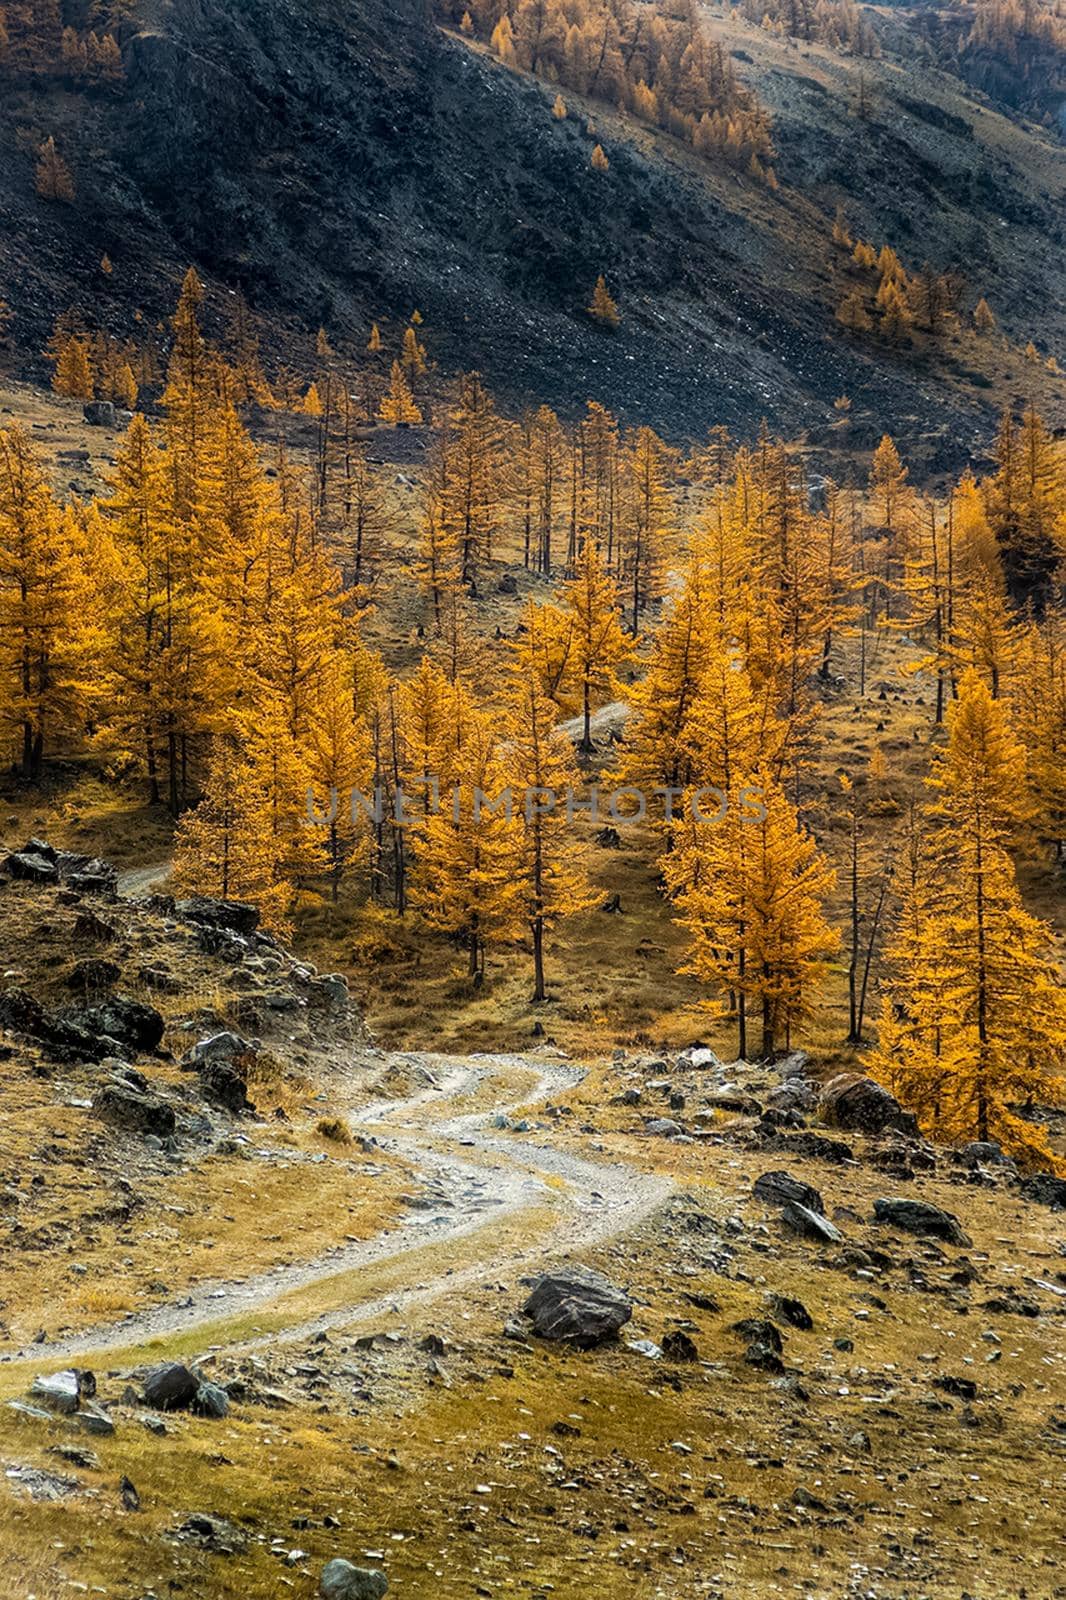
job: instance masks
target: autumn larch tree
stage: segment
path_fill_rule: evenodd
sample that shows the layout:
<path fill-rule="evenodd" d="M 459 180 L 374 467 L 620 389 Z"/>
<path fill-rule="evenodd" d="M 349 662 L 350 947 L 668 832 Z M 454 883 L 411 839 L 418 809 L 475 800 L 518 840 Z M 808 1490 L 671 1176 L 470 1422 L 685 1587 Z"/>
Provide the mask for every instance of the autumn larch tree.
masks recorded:
<path fill-rule="evenodd" d="M 93 666 L 101 644 L 96 632 L 97 607 L 92 590 L 88 550 L 74 517 L 56 507 L 27 435 L 17 428 L 0 433 L 0 720 L 26 780 L 39 780 L 47 750 L 59 737 L 76 732 L 85 715 Z"/>
<path fill-rule="evenodd" d="M 422 413 L 414 401 L 409 382 L 399 361 L 395 361 L 392 366 L 388 391 L 381 402 L 379 415 L 382 421 L 397 427 L 415 425 L 422 423 Z"/>
<path fill-rule="evenodd" d="M 724 808 L 715 798 L 703 799 L 700 822 L 688 803 L 674 830 L 674 847 L 661 863 L 677 908 L 677 919 L 689 937 L 689 955 L 683 969 L 734 1000 L 740 1056 L 748 1052 L 748 1010 L 753 1002 L 761 1012 L 761 1055 L 771 1060 L 780 1042 L 789 1042 L 792 1029 L 810 1016 L 814 997 L 825 975 L 825 959 L 838 949 L 839 937 L 826 921 L 822 905 L 836 878 L 768 769 L 756 769 L 744 775 L 746 780 L 726 795 Z M 758 798 L 745 800 L 744 789 L 756 789 Z"/>
<path fill-rule="evenodd" d="M 84 339 L 70 338 L 63 346 L 59 354 L 52 380 L 52 388 L 55 393 L 68 398 L 88 400 L 93 398 L 95 390 L 87 343 Z"/>
<path fill-rule="evenodd" d="M 615 669 L 631 652 L 631 643 L 622 630 L 618 589 L 607 575 L 593 541 L 587 538 L 578 557 L 574 575 L 563 590 L 563 604 L 575 622 L 568 639 L 570 672 L 579 686 L 583 731 L 579 749 L 586 754 L 592 752 L 591 719 L 594 697 L 613 686 Z"/>
<path fill-rule="evenodd" d="M 250 758 L 241 741 L 230 735 L 216 737 L 211 751 L 203 796 L 196 808 L 182 816 L 176 835 L 173 877 L 177 890 L 250 903 L 260 908 L 265 926 L 278 934 L 288 931 L 292 890 L 283 873 L 284 845 L 274 827 L 272 817 L 271 786 L 268 773 Z"/>
<path fill-rule="evenodd" d="M 621 319 L 617 304 L 610 294 L 605 277 L 601 274 L 597 280 L 588 310 L 593 319 L 603 326 L 613 330 L 618 327 Z"/>
<path fill-rule="evenodd" d="M 1050 931 L 1023 909 L 1009 850 L 1029 820 L 1024 751 L 1010 728 L 1007 712 L 975 671 L 967 671 L 960 681 L 958 702 L 949 711 L 949 740 L 930 777 L 928 856 L 917 913 L 911 896 L 903 905 L 913 924 L 904 942 L 895 942 L 874 1070 L 915 1110 L 930 1136 L 943 1140 L 997 1140 L 1006 1151 L 1029 1163 L 1053 1164 L 1045 1131 L 1019 1113 L 1034 1098 L 1050 1103 L 1063 1089 L 1061 1073 L 1066 1059 L 1066 995 L 1050 954 Z"/>
<path fill-rule="evenodd" d="M 567 814 L 567 795 L 576 792 L 580 781 L 570 741 L 556 730 L 556 708 L 540 692 L 533 673 L 523 668 L 520 655 L 515 681 L 507 706 L 507 737 L 503 753 L 503 773 L 520 809 L 521 825 L 515 875 L 521 919 L 531 935 L 534 971 L 533 1001 L 546 1000 L 545 937 L 560 921 L 591 908 L 595 901 L 577 853 Z"/>
<path fill-rule="evenodd" d="M 35 185 L 38 195 L 47 201 L 69 203 L 73 202 L 76 192 L 74 179 L 69 167 L 57 151 L 54 137 L 50 136 L 39 149 L 35 178 Z"/>
<path fill-rule="evenodd" d="M 467 719 L 462 748 L 462 760 L 436 811 L 431 811 L 419 829 L 416 865 L 412 881 L 412 903 L 428 925 L 446 933 L 467 950 L 469 977 L 478 985 L 484 981 L 488 946 L 494 941 L 516 938 L 522 929 L 521 884 L 517 871 L 522 825 L 509 796 L 491 718 L 475 711 Z"/>

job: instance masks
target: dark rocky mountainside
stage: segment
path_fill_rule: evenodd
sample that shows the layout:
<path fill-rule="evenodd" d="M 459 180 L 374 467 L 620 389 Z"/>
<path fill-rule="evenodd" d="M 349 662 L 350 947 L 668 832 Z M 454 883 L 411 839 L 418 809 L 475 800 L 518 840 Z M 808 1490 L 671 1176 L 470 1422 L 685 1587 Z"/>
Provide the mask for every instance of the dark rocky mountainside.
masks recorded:
<path fill-rule="evenodd" d="M 297 355 L 320 322 L 358 351 L 374 317 L 388 334 L 417 306 L 424 312 L 429 349 L 444 371 L 477 364 L 510 401 L 543 400 L 569 411 L 591 396 L 680 438 L 720 421 L 749 432 L 763 415 L 780 430 L 825 429 L 835 397 L 850 395 L 858 444 L 887 424 L 930 466 L 946 466 L 983 446 L 996 403 L 1033 391 L 1055 422 L 1055 382 L 1016 353 L 968 339 L 900 352 L 849 339 L 832 314 L 849 285 L 828 233 L 838 203 L 865 237 L 892 243 L 908 267 L 961 268 L 969 282 L 964 306 L 987 294 L 1012 340 L 1023 345 L 1037 327 L 1054 348 L 1063 313 L 1062 150 L 1047 133 L 1008 119 L 940 72 L 855 59 L 770 37 L 738 20 L 710 17 L 774 119 L 780 191 L 698 158 L 676 141 L 570 96 L 571 116 L 551 118 L 553 90 L 432 26 L 421 0 L 137 0 L 122 34 L 126 81 L 115 89 L 76 90 L 59 78 L 10 79 L 0 110 L 0 293 L 14 307 L 19 355 L 35 360 L 57 312 L 91 305 L 119 335 L 156 326 L 171 308 L 178 272 L 192 259 L 214 287 L 242 288 L 256 314 Z M 53 133 L 78 182 L 72 206 L 33 196 L 33 150 Z M 596 327 L 584 310 L 598 273 L 605 272 L 624 317 L 617 335 Z M 589 112 L 611 160 L 608 174 L 590 167 Z M 854 112 L 860 72 L 866 119 Z M 97 265 L 106 251 L 115 271 L 104 279 Z"/>

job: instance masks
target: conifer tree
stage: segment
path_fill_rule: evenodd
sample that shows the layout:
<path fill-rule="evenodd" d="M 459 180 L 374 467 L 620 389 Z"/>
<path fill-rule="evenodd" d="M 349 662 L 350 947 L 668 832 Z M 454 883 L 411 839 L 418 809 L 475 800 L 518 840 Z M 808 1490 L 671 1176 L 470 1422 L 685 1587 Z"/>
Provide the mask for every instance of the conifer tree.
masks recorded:
<path fill-rule="evenodd" d="M 80 547 L 76 522 L 57 508 L 26 434 L 16 428 L 0 433 L 0 725 L 6 732 L 10 753 L 19 761 L 23 777 L 34 782 L 40 778 L 45 755 L 60 737 L 78 730 L 87 706 L 92 665 L 99 649 L 87 548 Z"/>
<path fill-rule="evenodd" d="M 615 669 L 632 651 L 621 625 L 620 602 L 616 586 L 605 573 L 601 559 L 591 538 L 586 540 L 578 558 L 574 575 L 563 590 L 563 603 L 573 619 L 573 627 L 569 634 L 569 670 L 579 687 L 583 730 L 579 749 L 586 753 L 592 752 L 591 719 L 594 698 L 613 687 Z"/>
<path fill-rule="evenodd" d="M 52 387 L 55 393 L 68 398 L 89 400 L 94 396 L 94 383 L 87 345 L 84 339 L 70 338 L 61 348 L 52 379 Z"/>
<path fill-rule="evenodd" d="M 475 711 L 467 720 L 462 748 L 462 763 L 436 811 L 431 812 L 419 830 L 417 861 L 412 881 L 412 902 L 427 924 L 454 937 L 467 952 L 469 977 L 478 985 L 484 981 L 488 946 L 494 941 L 516 938 L 521 929 L 521 885 L 516 871 L 521 841 L 521 823 L 508 796 L 496 740 L 489 717 Z"/>
<path fill-rule="evenodd" d="M 328 867 L 331 899 L 337 903 L 342 876 L 363 858 L 365 843 L 352 795 L 368 791 L 372 769 L 370 742 L 366 726 L 356 714 L 352 661 L 347 654 L 338 650 L 327 660 L 316 677 L 305 750 L 310 795 L 314 800 L 316 812 L 326 820 L 324 853 Z"/>
<path fill-rule="evenodd" d="M 602 325 L 612 330 L 617 328 L 621 320 L 618 307 L 608 290 L 605 277 L 601 274 L 596 283 L 588 310 L 593 319 Z"/>
<path fill-rule="evenodd" d="M 626 449 L 623 521 L 620 536 L 620 575 L 626 588 L 630 615 L 630 631 L 635 636 L 639 633 L 641 619 L 652 603 L 661 598 L 667 543 L 673 530 L 674 506 L 667 482 L 667 471 L 672 458 L 670 450 L 651 428 L 641 426 Z"/>
<path fill-rule="evenodd" d="M 1024 751 L 1009 727 L 1006 710 L 975 671 L 967 670 L 960 681 L 958 702 L 949 711 L 949 743 L 933 768 L 928 846 L 930 865 L 918 906 L 905 897 L 904 909 L 912 924 L 905 941 L 895 940 L 874 1071 L 914 1109 L 928 1134 L 942 1140 L 997 1140 L 1006 1152 L 1028 1162 L 1054 1164 L 1045 1131 L 1019 1114 L 1034 1097 L 1049 1101 L 1062 1092 L 1062 1070 L 1066 1060 L 1066 994 L 1050 958 L 1050 931 L 1023 909 L 1008 848 L 1028 814 Z"/>
<path fill-rule="evenodd" d="M 989 334 L 995 330 L 998 324 L 994 314 L 988 304 L 987 300 L 982 296 L 978 301 L 973 312 L 973 322 L 975 330 L 982 335 Z"/>
<path fill-rule="evenodd" d="M 688 721 L 714 648 L 718 647 L 718 633 L 699 562 L 689 563 L 681 589 L 652 638 L 651 656 L 647 671 L 630 692 L 631 712 L 625 730 L 620 766 L 622 780 L 651 794 L 656 788 L 671 792 L 675 799 L 693 781 L 692 753 L 688 735 Z"/>
<path fill-rule="evenodd" d="M 212 385 L 210 356 L 200 328 L 200 312 L 204 297 L 203 286 L 194 268 L 190 268 L 184 278 L 172 325 L 174 334 L 163 401 L 166 411 L 171 463 L 174 476 L 175 507 L 180 515 L 192 515 L 198 493 L 201 458 L 217 396 Z"/>
<path fill-rule="evenodd" d="M 570 741 L 556 732 L 556 708 L 541 694 L 532 673 L 523 671 L 520 664 L 507 706 L 508 733 L 503 753 L 504 775 L 521 809 L 521 825 L 515 870 L 520 916 L 531 937 L 534 969 L 533 1001 L 542 1003 L 547 997 L 545 962 L 547 936 L 559 922 L 591 908 L 595 901 L 575 848 L 567 816 L 567 795 L 577 790 L 579 778 Z"/>
<path fill-rule="evenodd" d="M 848 294 L 839 305 L 835 314 L 837 320 L 843 327 L 856 334 L 868 332 L 872 327 L 872 320 L 866 308 L 864 297 L 859 289 L 855 289 Z"/>
<path fill-rule="evenodd" d="M 260 909 L 265 927 L 279 934 L 288 932 L 291 889 L 283 873 L 285 846 L 273 825 L 270 776 L 248 756 L 240 741 L 230 734 L 215 738 L 210 754 L 203 796 L 196 808 L 182 816 L 176 835 L 173 879 L 178 891 L 254 904 Z"/>
<path fill-rule="evenodd" d="M 39 149 L 35 178 L 36 193 L 45 200 L 52 202 L 73 203 L 76 192 L 74 178 L 69 167 L 57 151 L 54 136 L 49 136 Z"/>
<path fill-rule="evenodd" d="M 389 390 L 382 400 L 379 413 L 382 421 L 398 427 L 418 424 L 422 422 L 422 413 L 414 401 L 408 381 L 399 362 L 394 362 L 391 370 Z"/>
<path fill-rule="evenodd" d="M 784 793 L 767 769 L 755 768 L 725 794 L 724 808 L 716 796 L 694 809 L 690 800 L 674 828 L 674 847 L 661 863 L 677 909 L 677 920 L 689 936 L 689 956 L 683 968 L 734 1001 L 740 1056 L 747 1055 L 749 1010 L 754 1002 L 761 1012 L 761 1055 L 770 1060 L 781 1042 L 789 1043 L 792 1029 L 811 1015 L 814 996 L 824 976 L 824 960 L 838 949 L 839 938 L 824 918 L 823 903 L 836 878 L 809 834 L 804 831 Z M 755 788 L 758 800 L 747 801 L 744 790 Z"/>

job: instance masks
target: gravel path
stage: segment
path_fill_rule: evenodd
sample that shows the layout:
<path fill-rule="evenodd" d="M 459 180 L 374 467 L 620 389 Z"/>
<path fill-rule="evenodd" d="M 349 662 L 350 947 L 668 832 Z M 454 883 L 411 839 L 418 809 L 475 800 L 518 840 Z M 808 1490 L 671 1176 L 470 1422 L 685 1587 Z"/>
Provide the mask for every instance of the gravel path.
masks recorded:
<path fill-rule="evenodd" d="M 409 1288 L 364 1301 L 357 1299 L 302 1326 L 241 1343 L 246 1349 L 368 1319 L 429 1300 L 504 1269 L 535 1263 L 538 1258 L 592 1248 L 636 1226 L 670 1195 L 672 1184 L 618 1164 L 587 1160 L 493 1125 L 502 1112 L 537 1104 L 572 1089 L 583 1077 L 580 1067 L 515 1055 L 436 1056 L 407 1053 L 386 1063 L 418 1071 L 428 1085 L 405 1099 L 378 1101 L 352 1111 L 348 1123 L 412 1163 L 426 1186 L 426 1207 L 369 1240 L 339 1245 L 310 1261 L 287 1265 L 238 1281 L 203 1284 L 181 1299 L 134 1313 L 118 1323 L 19 1351 L 8 1360 L 64 1360 L 128 1348 L 155 1339 L 202 1330 L 208 1343 L 214 1325 L 273 1305 L 284 1295 L 357 1269 L 375 1267 L 431 1245 L 445 1247 L 481 1231 L 487 1235 L 473 1267 L 423 1278 Z M 525 1209 L 555 1207 L 559 1218 L 526 1245 L 493 1251 L 492 1230 Z M 488 1091 L 493 1109 L 461 1110 L 463 1101 L 477 1095 L 482 1104 Z"/>

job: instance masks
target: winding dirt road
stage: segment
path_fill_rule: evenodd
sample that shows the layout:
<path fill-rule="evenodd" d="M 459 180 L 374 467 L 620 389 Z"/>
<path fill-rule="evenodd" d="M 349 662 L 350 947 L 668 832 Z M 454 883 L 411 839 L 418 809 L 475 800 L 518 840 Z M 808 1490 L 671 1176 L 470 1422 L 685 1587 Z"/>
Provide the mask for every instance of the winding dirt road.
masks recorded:
<path fill-rule="evenodd" d="M 347 1121 L 411 1163 L 426 1185 L 425 1208 L 365 1241 L 340 1245 L 310 1261 L 283 1266 L 240 1281 L 207 1283 L 182 1298 L 134 1314 L 117 1323 L 13 1353 L 7 1360 L 64 1360 L 132 1348 L 153 1340 L 202 1332 L 205 1342 L 249 1349 L 342 1325 L 348 1326 L 429 1301 L 489 1275 L 531 1267 L 546 1257 L 590 1249 L 637 1226 L 673 1192 L 670 1182 L 615 1163 L 593 1161 L 494 1126 L 502 1113 L 537 1105 L 576 1086 L 582 1069 L 533 1057 L 506 1055 L 446 1057 L 406 1053 L 385 1063 L 419 1073 L 427 1086 L 402 1100 L 380 1100 L 351 1111 Z M 225 1338 L 225 1323 L 275 1307 L 283 1296 L 414 1255 L 429 1247 L 441 1255 L 440 1269 L 427 1276 L 420 1263 L 416 1284 L 360 1298 L 358 1278 L 334 1307 L 308 1321 L 286 1321 L 278 1331 L 234 1342 Z M 447 1246 L 480 1235 L 476 1262 L 450 1269 L 442 1265 Z M 537 1213 L 538 1223 L 518 1245 L 502 1226 L 524 1212 Z M 475 1097 L 481 1106 L 490 1098 L 492 1109 L 461 1109 Z"/>

